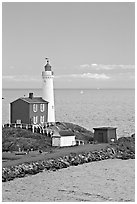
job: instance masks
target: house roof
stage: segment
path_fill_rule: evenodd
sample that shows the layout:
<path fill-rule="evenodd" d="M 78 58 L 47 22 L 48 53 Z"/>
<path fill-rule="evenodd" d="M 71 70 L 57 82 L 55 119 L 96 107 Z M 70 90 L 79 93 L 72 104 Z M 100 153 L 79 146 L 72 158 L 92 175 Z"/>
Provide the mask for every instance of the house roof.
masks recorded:
<path fill-rule="evenodd" d="M 114 129 L 118 129 L 115 127 L 98 127 L 96 128 L 92 128 L 95 130 L 103 130 Z"/>
<path fill-rule="evenodd" d="M 54 131 L 52 138 L 53 137 L 64 137 L 71 136 L 75 136 L 73 132 L 70 130 L 60 130 L 60 129 L 56 127 L 55 126 L 53 131 Z"/>
<path fill-rule="evenodd" d="M 28 103 L 49 103 L 43 99 L 41 98 L 43 97 L 35 97 L 31 98 L 27 97 L 22 97 L 18 99 L 12 102 L 12 103 L 20 99 L 21 100 L 22 100 Z"/>
<path fill-rule="evenodd" d="M 62 136 L 74 136 L 74 133 L 72 131 L 68 130 L 63 130 L 59 131 L 59 134 Z"/>

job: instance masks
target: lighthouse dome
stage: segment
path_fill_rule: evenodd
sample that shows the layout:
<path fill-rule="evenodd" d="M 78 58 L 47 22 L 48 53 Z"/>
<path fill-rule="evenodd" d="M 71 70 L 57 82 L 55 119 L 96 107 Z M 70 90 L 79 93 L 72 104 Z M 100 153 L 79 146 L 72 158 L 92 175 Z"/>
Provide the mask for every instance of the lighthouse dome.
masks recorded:
<path fill-rule="evenodd" d="M 51 65 L 50 65 L 48 60 L 47 59 L 47 64 L 43 67 L 45 67 L 45 71 L 51 71 Z"/>

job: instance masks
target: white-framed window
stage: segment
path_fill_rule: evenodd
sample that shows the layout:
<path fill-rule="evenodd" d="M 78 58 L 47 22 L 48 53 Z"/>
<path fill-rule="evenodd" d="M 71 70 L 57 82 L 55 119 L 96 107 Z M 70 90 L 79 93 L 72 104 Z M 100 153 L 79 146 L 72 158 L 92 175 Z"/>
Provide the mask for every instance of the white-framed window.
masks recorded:
<path fill-rule="evenodd" d="M 16 122 L 17 124 L 21 124 L 21 120 L 19 119 L 17 119 Z"/>
<path fill-rule="evenodd" d="M 36 112 L 37 112 L 37 104 L 33 104 L 33 111 Z"/>
<path fill-rule="evenodd" d="M 40 122 L 43 123 L 44 123 L 44 116 L 40 116 Z"/>
<path fill-rule="evenodd" d="M 38 116 L 33 116 L 33 123 L 36 124 L 37 124 L 38 118 Z"/>
<path fill-rule="evenodd" d="M 45 105 L 44 104 L 40 104 L 40 111 L 43 112 L 44 112 Z"/>

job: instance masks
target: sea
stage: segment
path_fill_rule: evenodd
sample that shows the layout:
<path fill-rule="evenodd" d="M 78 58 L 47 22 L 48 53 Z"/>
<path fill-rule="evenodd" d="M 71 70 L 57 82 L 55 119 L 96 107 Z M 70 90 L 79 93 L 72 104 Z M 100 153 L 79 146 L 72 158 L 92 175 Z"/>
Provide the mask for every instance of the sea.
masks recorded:
<path fill-rule="evenodd" d="M 55 89 L 54 93 L 55 101 L 55 113 L 56 121 L 65 122 L 70 122 L 81 126 L 89 130 L 93 131 L 93 128 L 98 127 L 117 127 L 117 138 L 124 136 L 125 137 L 129 136 L 135 132 L 135 90 L 133 89 L 73 89 Z M 42 89 L 2 89 L 2 96 L 3 97 L 2 104 L 2 123 L 4 124 L 9 123 L 10 113 L 10 103 L 20 97 L 27 97 L 30 92 L 34 92 L 34 96 L 42 96 Z"/>

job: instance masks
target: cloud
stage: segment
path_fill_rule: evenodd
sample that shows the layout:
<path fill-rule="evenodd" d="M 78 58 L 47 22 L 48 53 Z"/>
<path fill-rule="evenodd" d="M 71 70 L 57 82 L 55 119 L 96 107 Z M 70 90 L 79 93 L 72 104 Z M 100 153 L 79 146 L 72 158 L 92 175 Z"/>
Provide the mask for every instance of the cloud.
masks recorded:
<path fill-rule="evenodd" d="M 135 65 L 119 65 L 119 67 L 121 67 L 123 69 L 135 69 Z"/>
<path fill-rule="evenodd" d="M 133 65 L 120 65 L 122 64 L 118 65 L 117 64 L 109 65 L 110 64 L 107 65 L 99 64 L 97 67 L 98 70 L 115 70 L 113 69 L 117 70 L 116 69 L 118 70 L 123 69 L 127 69 L 125 70 L 129 69 L 132 70 L 130 69 L 135 69 L 135 66 Z"/>
<path fill-rule="evenodd" d="M 88 64 L 82 64 L 84 65 L 80 65 L 80 67 L 85 68 L 89 68 L 91 66 Z"/>
<path fill-rule="evenodd" d="M 96 68 L 96 70 L 112 70 L 116 68 L 114 65 L 107 65 L 99 64 Z"/>
<path fill-rule="evenodd" d="M 5 81 L 12 81 L 16 82 L 14 81 L 18 82 L 16 81 L 22 82 L 35 81 L 35 82 L 43 80 L 40 78 L 42 77 L 36 76 L 22 75 L 5 75 L 1 77 L 3 78 L 2 79 Z"/>
<path fill-rule="evenodd" d="M 85 73 L 80 76 L 83 78 L 88 78 L 97 79 L 101 79 L 106 80 L 104 79 L 109 79 L 110 77 L 106 75 L 103 73 L 104 74 L 100 74 L 94 73 L 96 74 L 89 73 Z"/>
<path fill-rule="evenodd" d="M 74 78 L 89 79 L 98 79 L 96 80 L 100 79 L 103 80 L 111 78 L 110 77 L 103 73 L 102 74 L 92 73 L 84 73 L 82 74 L 75 74 L 61 75 L 55 76 L 55 78 L 63 78 L 61 79 L 66 78 Z"/>
<path fill-rule="evenodd" d="M 91 64 L 91 66 L 95 66 L 95 67 L 99 65 L 95 64 Z"/>
<path fill-rule="evenodd" d="M 79 66 L 82 68 L 92 68 L 96 70 L 110 70 L 119 69 L 117 70 L 122 69 L 126 70 L 130 69 L 128 70 L 135 69 L 135 65 L 127 64 L 129 65 L 117 64 L 98 64 L 94 63 L 90 65 L 88 64 L 84 64 Z"/>
<path fill-rule="evenodd" d="M 135 80 L 135 74 L 134 74 L 130 72 L 125 72 L 127 73 L 120 73 L 116 75 L 113 76 L 113 79 L 118 80 L 126 80 L 124 81 L 131 80 Z"/>
<path fill-rule="evenodd" d="M 10 75 L 9 75 L 2 76 L 2 79 L 7 80 L 13 80 L 14 78 L 14 76 Z"/>
<path fill-rule="evenodd" d="M 55 75 L 54 78 L 56 79 L 60 78 L 58 79 L 63 78 L 70 77 L 72 75 L 66 74 L 62 74 L 64 75 Z"/>

